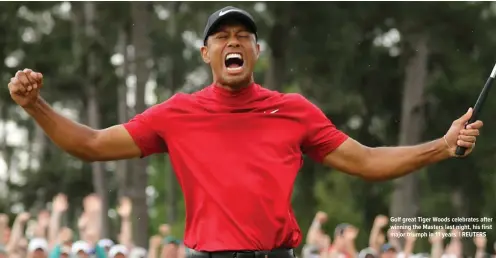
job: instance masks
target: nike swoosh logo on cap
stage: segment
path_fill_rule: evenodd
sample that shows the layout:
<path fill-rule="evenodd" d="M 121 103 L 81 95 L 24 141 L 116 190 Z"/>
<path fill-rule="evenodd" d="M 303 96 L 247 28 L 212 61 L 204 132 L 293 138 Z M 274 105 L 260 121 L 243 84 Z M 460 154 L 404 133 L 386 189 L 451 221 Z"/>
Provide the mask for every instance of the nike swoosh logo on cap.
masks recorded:
<path fill-rule="evenodd" d="M 234 11 L 236 11 L 236 9 L 228 9 L 230 10 L 221 11 L 219 14 L 219 16 L 222 16 L 226 14 L 227 13 Z"/>

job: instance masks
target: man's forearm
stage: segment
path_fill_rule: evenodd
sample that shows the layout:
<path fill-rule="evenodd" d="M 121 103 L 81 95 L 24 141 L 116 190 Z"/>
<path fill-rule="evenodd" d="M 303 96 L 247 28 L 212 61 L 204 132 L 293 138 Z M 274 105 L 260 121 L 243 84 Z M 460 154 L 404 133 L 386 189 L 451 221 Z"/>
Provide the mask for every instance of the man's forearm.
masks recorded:
<path fill-rule="evenodd" d="M 131 233 L 132 224 L 130 218 L 122 218 L 121 223 L 121 230 L 119 240 L 120 244 L 127 246 L 129 248 L 133 247 L 132 246 L 132 231 Z"/>
<path fill-rule="evenodd" d="M 307 244 L 315 244 L 317 236 L 321 228 L 321 224 L 315 217 L 311 225 L 307 234 L 307 240 L 306 238 Z"/>
<path fill-rule="evenodd" d="M 362 172 L 362 177 L 369 180 L 385 180 L 400 177 L 405 175 L 427 165 L 441 161 L 450 157 L 449 151 L 447 146 L 443 139 L 439 139 L 430 142 L 414 146 L 400 147 L 385 147 L 371 148 L 367 160 L 366 169 Z"/>
<path fill-rule="evenodd" d="M 62 213 L 58 212 L 52 212 L 48 229 L 48 238 L 49 246 L 52 247 L 56 245 L 57 243 L 57 236 L 59 231 L 60 225 L 60 218 L 62 217 Z"/>
<path fill-rule="evenodd" d="M 12 229 L 10 238 L 8 243 L 7 244 L 7 248 L 6 248 L 8 253 L 12 252 L 16 249 L 15 248 L 22 237 L 23 235 L 23 228 L 25 225 L 25 223 L 20 221 L 16 219 L 14 222 Z"/>
<path fill-rule="evenodd" d="M 5 235 L 5 231 L 7 227 L 8 226 L 4 225 L 0 224 L 0 236 L 1 236 L 3 237 L 0 237 L 0 245 L 4 245 L 7 244 L 3 242 L 4 240 L 3 236 L 4 236 Z"/>
<path fill-rule="evenodd" d="M 101 211 L 97 210 L 96 211 L 92 211 L 88 213 L 88 221 L 92 223 L 88 223 L 86 227 L 86 232 L 90 232 L 91 234 L 87 237 L 93 238 L 87 241 L 89 242 L 95 242 L 92 244 L 96 244 L 101 237 L 101 232 L 102 220 Z"/>
<path fill-rule="evenodd" d="M 75 122 L 55 112 L 43 99 L 39 98 L 36 103 L 29 107 L 24 108 L 26 112 L 35 119 L 38 124 L 45 132 L 52 141 L 58 146 L 69 153 L 84 160 L 91 160 L 93 152 L 90 145 L 91 141 L 95 136 L 96 131 L 88 127 Z"/>
<path fill-rule="evenodd" d="M 378 226 L 377 225 L 373 225 L 371 232 L 369 236 L 369 247 L 373 248 L 374 250 L 379 251 L 380 248 L 381 247 L 376 244 L 378 243 L 377 239 L 379 235 L 381 228 Z"/>
<path fill-rule="evenodd" d="M 435 242 L 437 243 L 433 243 L 431 247 L 431 258 L 441 258 L 441 257 L 443 253 L 443 246 L 442 242 Z"/>

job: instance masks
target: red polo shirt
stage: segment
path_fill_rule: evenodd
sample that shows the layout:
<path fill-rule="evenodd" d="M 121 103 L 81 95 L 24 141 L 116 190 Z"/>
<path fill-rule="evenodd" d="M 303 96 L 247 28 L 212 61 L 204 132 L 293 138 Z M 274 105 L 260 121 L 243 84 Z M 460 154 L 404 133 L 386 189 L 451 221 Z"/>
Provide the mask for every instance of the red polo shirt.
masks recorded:
<path fill-rule="evenodd" d="M 294 181 L 302 164 L 302 152 L 319 162 L 347 139 L 347 135 L 337 129 L 318 108 L 299 94 L 283 94 L 263 88 L 259 85 L 255 84 L 235 93 L 213 85 L 192 94 L 178 93 L 163 103 L 153 106 L 127 123 L 125 127 L 140 148 L 143 156 L 168 151 L 175 172 L 184 194 L 186 211 L 185 246 L 198 251 L 270 250 L 281 247 L 296 247 L 301 241 L 301 233 L 290 204 Z"/>

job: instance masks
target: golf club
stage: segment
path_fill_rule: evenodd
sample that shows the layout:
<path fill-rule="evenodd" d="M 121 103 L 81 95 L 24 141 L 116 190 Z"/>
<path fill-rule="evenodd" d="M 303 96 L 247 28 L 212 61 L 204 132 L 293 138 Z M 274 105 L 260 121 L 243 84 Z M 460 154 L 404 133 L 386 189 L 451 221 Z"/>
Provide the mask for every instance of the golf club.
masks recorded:
<path fill-rule="evenodd" d="M 472 123 L 476 121 L 484 103 L 489 91 L 496 76 L 496 63 L 495 65 L 481 92 L 474 106 L 473 113 L 467 124 L 467 125 Z M 467 148 L 458 146 L 456 150 L 456 155 L 461 156 L 465 154 L 466 149 Z"/>

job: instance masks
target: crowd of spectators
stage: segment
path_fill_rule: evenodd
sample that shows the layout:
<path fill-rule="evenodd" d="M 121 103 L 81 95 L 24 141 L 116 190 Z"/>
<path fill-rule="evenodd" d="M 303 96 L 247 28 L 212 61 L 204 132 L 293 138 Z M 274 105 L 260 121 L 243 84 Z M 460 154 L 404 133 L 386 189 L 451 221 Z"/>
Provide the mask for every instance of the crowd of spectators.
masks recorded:
<path fill-rule="evenodd" d="M 132 209 L 132 204 L 129 198 L 121 198 L 117 211 L 120 218 L 120 231 L 115 241 L 100 237 L 101 221 L 101 200 L 97 195 L 92 194 L 83 199 L 83 211 L 77 222 L 77 230 L 61 226 L 61 220 L 68 207 L 67 197 L 60 193 L 52 201 L 51 212 L 44 210 L 40 212 L 33 219 L 30 214 L 25 212 L 18 214 L 11 226 L 7 215 L 0 213 L 0 258 L 48 258 L 70 257 L 123 258 L 185 258 L 188 250 L 183 244 L 181 240 L 170 235 L 170 227 L 166 224 L 161 225 L 158 230 L 161 234 L 152 236 L 147 247 L 136 246 L 132 240 L 132 223 L 130 217 Z M 312 224 L 307 233 L 300 257 L 305 258 L 456 258 L 462 258 L 463 248 L 461 237 L 452 237 L 446 246 L 440 234 L 434 234 L 430 237 L 431 251 L 424 253 L 413 253 L 416 240 L 415 234 L 407 234 L 404 240 L 396 237 L 398 230 L 390 228 L 386 230 L 389 223 L 388 217 L 381 215 L 377 216 L 369 235 L 369 242 L 367 247 L 361 250 L 357 249 L 355 240 L 360 232 L 358 228 L 350 224 L 344 223 L 338 225 L 331 235 L 323 231 L 322 226 L 327 220 L 327 214 L 323 212 L 317 212 Z M 478 236 L 473 239 L 476 247 L 476 251 L 472 258 L 496 258 L 496 242 L 494 246 L 494 255 L 485 252 L 487 243 L 486 237 Z"/>
<path fill-rule="evenodd" d="M 121 198 L 117 212 L 120 217 L 120 230 L 116 240 L 100 238 L 101 220 L 101 200 L 97 195 L 92 194 L 84 198 L 83 205 L 83 211 L 78 220 L 77 229 L 73 230 L 69 227 L 61 227 L 61 220 L 68 207 L 67 197 L 61 193 L 53 198 L 51 212 L 43 210 L 34 217 L 25 212 L 18 214 L 10 228 L 9 217 L 4 214 L 0 214 L 0 258 L 35 258 L 82 257 L 87 258 L 91 257 L 100 258 L 173 258 L 184 257 L 185 248 L 180 241 L 171 236 L 169 226 L 165 224 L 160 227 L 160 235 L 151 236 L 148 247 L 135 246 L 132 240 L 132 223 L 130 217 L 132 209 L 132 204 L 129 198 Z"/>
<path fill-rule="evenodd" d="M 355 240 L 360 230 L 353 225 L 344 223 L 337 226 L 332 235 L 327 234 L 323 231 L 322 226 L 327 220 L 327 214 L 323 212 L 318 212 L 315 217 L 311 226 L 307 234 L 306 242 L 303 248 L 302 254 L 302 258 L 412 258 L 458 258 L 467 257 L 463 255 L 463 242 L 457 229 L 453 229 L 450 235 L 457 236 L 449 238 L 449 242 L 446 246 L 442 237 L 446 233 L 442 230 L 433 233 L 429 239 L 431 249 L 424 253 L 414 253 L 415 243 L 419 235 L 412 231 L 406 232 L 404 239 L 397 237 L 400 230 L 390 227 L 387 229 L 389 222 L 388 216 L 380 215 L 376 217 L 369 235 L 369 241 L 368 246 L 361 250 L 356 247 Z M 476 248 L 476 251 L 472 258 L 496 258 L 496 243 L 494 243 L 494 251 L 492 255 L 486 252 L 487 238 L 480 235 L 473 238 L 473 242 Z"/>

